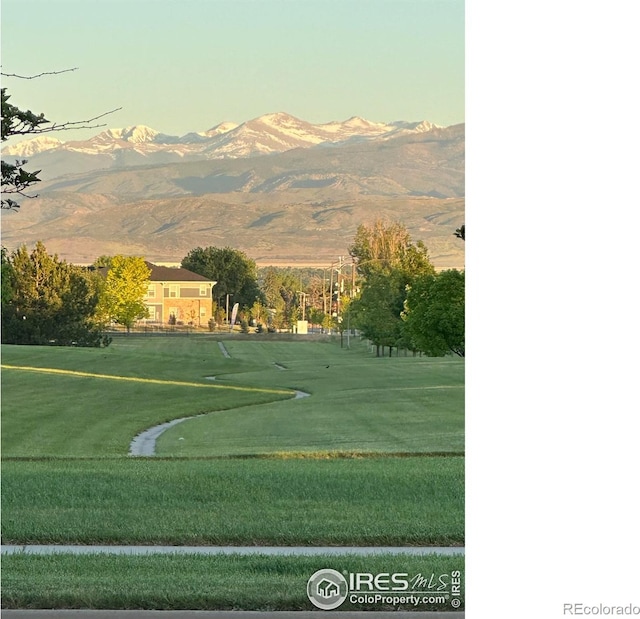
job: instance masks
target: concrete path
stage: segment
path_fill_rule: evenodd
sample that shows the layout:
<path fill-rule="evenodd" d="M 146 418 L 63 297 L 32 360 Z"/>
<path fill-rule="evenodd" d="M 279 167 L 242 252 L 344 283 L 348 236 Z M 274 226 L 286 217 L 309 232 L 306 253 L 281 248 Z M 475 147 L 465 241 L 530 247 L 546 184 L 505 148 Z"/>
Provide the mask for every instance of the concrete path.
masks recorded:
<path fill-rule="evenodd" d="M 129 456 L 144 456 L 148 457 L 155 456 L 156 443 L 158 438 L 167 430 L 172 427 L 187 420 L 193 419 L 207 415 L 214 414 L 219 411 L 206 412 L 195 415 L 176 419 L 152 427 L 140 433 L 131 441 L 129 451 Z M 311 396 L 310 394 L 299 390 L 294 390 L 295 395 L 293 399 L 298 399 Z M 215 380 L 215 376 L 205 377 L 209 380 Z"/>
<path fill-rule="evenodd" d="M 189 419 L 203 416 L 210 413 L 202 413 L 197 415 L 175 419 L 150 428 L 142 432 L 132 439 L 130 445 L 129 456 L 155 456 L 156 441 L 165 431 L 174 426 Z"/>
<path fill-rule="evenodd" d="M 172 427 L 189 419 L 192 419 L 217 412 L 213 411 L 210 413 L 204 413 L 172 420 L 168 422 L 152 427 L 142 432 L 132 439 L 130 444 L 129 455 L 137 457 L 151 457 L 156 455 L 155 451 L 157 439 L 167 430 Z M 232 358 L 222 341 L 218 341 L 218 345 L 225 358 Z M 311 396 L 310 394 L 296 389 L 294 399 L 298 399 Z M 273 363 L 279 370 L 284 370 L 287 368 L 277 363 Z M 216 376 L 208 376 L 204 379 L 213 381 L 216 380 Z"/>
<path fill-rule="evenodd" d="M 271 611 L 267 612 L 255 611 L 196 611 L 184 610 L 180 611 L 106 610 L 9 610 L 3 609 L 2 614 L 3 619 L 264 619 L 268 617 L 279 617 L 283 619 L 319 619 L 324 611 Z M 331 611 L 330 616 L 342 619 L 464 619 L 464 612 L 408 612 L 404 611 L 390 612 L 360 611 Z"/>
<path fill-rule="evenodd" d="M 432 554 L 445 555 L 464 555 L 465 547 L 323 547 L 249 546 L 149 546 L 101 545 L 2 545 L 0 551 L 2 555 L 15 554 L 29 554 L 46 555 L 59 553 L 72 554 L 109 554 L 132 555 L 172 554 L 229 555 L 254 555 L 259 554 L 277 556 L 318 556 L 353 555 L 364 556 L 384 554 L 399 554 L 423 556 Z"/>

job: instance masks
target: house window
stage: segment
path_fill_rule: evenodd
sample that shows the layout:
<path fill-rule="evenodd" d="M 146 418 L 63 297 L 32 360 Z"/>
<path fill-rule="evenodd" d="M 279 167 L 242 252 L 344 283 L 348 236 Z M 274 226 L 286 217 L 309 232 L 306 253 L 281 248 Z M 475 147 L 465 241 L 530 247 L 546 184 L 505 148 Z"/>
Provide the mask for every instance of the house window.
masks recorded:
<path fill-rule="evenodd" d="M 156 322 L 156 310 L 155 306 L 147 306 L 148 313 L 148 317 L 147 319 L 152 322 Z"/>
<path fill-rule="evenodd" d="M 178 297 L 179 286 L 177 285 L 170 285 L 169 288 L 169 297 L 175 298 Z"/>
<path fill-rule="evenodd" d="M 207 296 L 207 285 L 203 284 L 201 285 L 200 286 L 200 296 Z"/>
<path fill-rule="evenodd" d="M 154 286 L 153 284 L 148 286 L 147 295 L 148 298 L 155 298 L 156 294 L 155 285 Z"/>

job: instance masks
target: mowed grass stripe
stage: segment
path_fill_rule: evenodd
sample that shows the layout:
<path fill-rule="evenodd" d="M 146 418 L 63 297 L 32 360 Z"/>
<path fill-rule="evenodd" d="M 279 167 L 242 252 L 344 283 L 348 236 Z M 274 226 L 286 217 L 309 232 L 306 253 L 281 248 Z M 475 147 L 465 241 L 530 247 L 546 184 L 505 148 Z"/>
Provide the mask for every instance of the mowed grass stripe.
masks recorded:
<path fill-rule="evenodd" d="M 175 385 L 167 383 L 155 384 L 142 381 L 121 381 L 105 380 L 99 377 L 80 377 L 68 374 L 2 370 L 2 457 L 21 456 L 37 456 L 72 457 L 126 455 L 133 437 L 153 426 L 182 417 L 225 410 L 240 410 L 244 406 L 267 403 L 274 400 L 293 400 L 290 393 L 269 393 L 262 391 L 195 389 L 191 386 Z"/>
<path fill-rule="evenodd" d="M 295 392 L 288 390 L 271 389 L 265 388 L 235 386 L 198 383 L 178 381 L 153 379 L 101 374 L 53 368 L 45 368 L 29 366 L 17 366 L 2 364 L 0 367 L 4 369 L 43 373 L 48 374 L 60 374 L 73 376 L 104 379 L 164 385 L 169 385 L 216 389 L 255 392 L 278 394 L 295 395 Z"/>
<path fill-rule="evenodd" d="M 306 585 L 310 576 L 319 569 L 328 568 L 353 573 L 407 573 L 411 579 L 419 574 L 427 579 L 432 573 L 450 583 L 450 575 L 456 571 L 463 575 L 461 597 L 464 605 L 464 557 L 387 555 L 362 557 L 346 556 L 293 557 L 253 556 L 185 556 L 168 554 L 158 556 L 144 557 L 55 555 L 51 556 L 12 555 L 3 557 L 3 608 L 37 608 L 134 609 L 172 610 L 177 609 L 206 610 L 210 609 L 284 611 L 315 610 L 306 594 Z M 339 610 L 376 610 L 381 611 L 416 610 L 416 607 L 372 604 L 354 606 L 348 599 Z M 417 610 L 450 610 L 450 605 L 421 604 Z"/>
<path fill-rule="evenodd" d="M 122 459 L 87 461 L 64 460 L 35 462 L 3 461 L 2 506 L 2 537 L 5 543 L 77 544 L 210 545 L 396 546 L 400 545 L 443 546 L 464 545 L 464 457 L 419 457 L 312 460 L 308 459 L 186 460 Z"/>

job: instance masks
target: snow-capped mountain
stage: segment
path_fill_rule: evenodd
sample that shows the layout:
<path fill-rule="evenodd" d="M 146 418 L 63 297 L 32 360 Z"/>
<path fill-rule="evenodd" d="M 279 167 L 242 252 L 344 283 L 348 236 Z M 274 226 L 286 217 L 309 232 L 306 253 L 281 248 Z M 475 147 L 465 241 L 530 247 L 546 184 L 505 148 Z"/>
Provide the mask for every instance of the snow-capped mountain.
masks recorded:
<path fill-rule="evenodd" d="M 182 136 L 167 135 L 142 125 L 104 131 L 88 140 L 61 142 L 44 136 L 6 149 L 2 156 L 27 158 L 29 169 L 41 170 L 37 199 L 29 201 L 18 213 L 2 211 L 3 245 L 11 249 L 40 240 L 66 260 L 91 263 L 100 254 L 144 255 L 149 259 L 178 261 L 195 246 L 235 246 L 264 264 L 303 262 L 323 265 L 344 254 L 360 223 L 380 217 L 405 222 L 413 238 L 426 241 L 433 263 L 442 268 L 459 268 L 464 265 L 464 244 L 452 234 L 464 221 L 465 129 L 463 124 L 442 128 L 425 121 L 376 123 L 358 117 L 322 124 L 313 124 L 286 114 L 268 114 L 238 125 L 228 122 Z"/>
<path fill-rule="evenodd" d="M 47 177 L 63 174 L 64 154 L 69 153 L 84 155 L 107 155 L 108 159 L 101 161 L 99 168 L 160 163 L 183 160 L 219 159 L 253 157 L 258 155 L 280 153 L 297 148 L 307 148 L 322 145 L 333 145 L 362 140 L 385 140 L 402 135 L 417 134 L 432 130 L 436 126 L 426 121 L 416 122 L 397 121 L 389 124 L 372 122 L 356 116 L 341 122 L 335 121 L 323 124 L 313 124 L 284 113 L 270 113 L 245 122 L 240 125 L 227 121 L 201 132 L 192 132 L 182 136 L 170 136 L 144 125 L 137 125 L 124 128 L 108 129 L 87 140 L 63 142 L 43 136 L 15 144 L 4 149 L 3 156 L 31 157 L 48 154 L 48 159 L 42 166 Z M 56 161 L 55 170 L 50 166 L 53 154 Z M 33 165 L 39 164 L 34 160 Z"/>
<path fill-rule="evenodd" d="M 226 122 L 221 123 L 204 132 L 199 134 L 204 136 L 211 137 L 225 133 L 234 129 L 239 125 L 236 123 L 226 121 Z"/>
<path fill-rule="evenodd" d="M 141 144 L 139 143 L 152 142 L 159 133 L 159 132 L 145 125 L 137 125 L 121 129 L 109 129 L 95 137 L 94 139 L 100 139 L 104 141 L 115 140 L 121 140 L 132 143 Z"/>
<path fill-rule="evenodd" d="M 36 138 L 20 142 L 13 146 L 3 149 L 3 155 L 9 155 L 17 157 L 25 157 L 34 155 L 44 151 L 55 149 L 63 145 L 64 143 L 57 139 L 46 136 L 40 136 Z"/>

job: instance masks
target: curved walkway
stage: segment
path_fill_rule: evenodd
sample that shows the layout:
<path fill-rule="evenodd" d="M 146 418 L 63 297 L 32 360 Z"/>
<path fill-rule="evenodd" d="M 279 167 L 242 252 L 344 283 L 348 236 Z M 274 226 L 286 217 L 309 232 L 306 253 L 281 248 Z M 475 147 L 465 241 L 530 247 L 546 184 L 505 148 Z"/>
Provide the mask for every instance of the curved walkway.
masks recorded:
<path fill-rule="evenodd" d="M 205 413 L 201 413 L 194 415 L 176 419 L 154 426 L 140 433 L 131 441 L 129 451 L 129 456 L 140 457 L 148 457 L 155 456 L 156 441 L 165 431 L 174 426 L 185 421 L 208 415 L 214 414 L 221 411 L 212 411 Z M 311 396 L 310 394 L 299 390 L 295 390 L 293 399 L 298 399 Z M 206 380 L 215 380 L 216 376 L 207 376 Z"/>
<path fill-rule="evenodd" d="M 142 432 L 132 439 L 130 444 L 129 455 L 137 457 L 148 457 L 155 456 L 156 442 L 159 437 L 167 430 L 172 427 L 187 420 L 215 413 L 220 411 L 213 411 L 206 413 L 202 413 L 172 420 L 152 427 Z M 222 353 L 225 358 L 232 358 L 223 342 L 219 340 L 218 344 Z M 310 394 L 296 389 L 294 399 L 298 399 L 311 396 Z M 217 377 L 208 375 L 205 379 L 214 381 Z M 287 369 L 275 362 L 276 367 L 282 370 Z"/>

